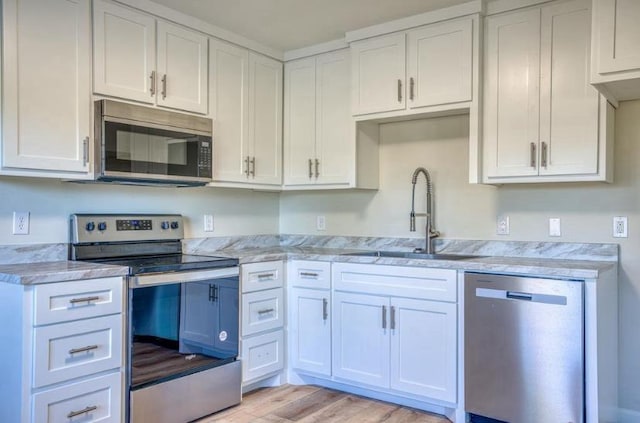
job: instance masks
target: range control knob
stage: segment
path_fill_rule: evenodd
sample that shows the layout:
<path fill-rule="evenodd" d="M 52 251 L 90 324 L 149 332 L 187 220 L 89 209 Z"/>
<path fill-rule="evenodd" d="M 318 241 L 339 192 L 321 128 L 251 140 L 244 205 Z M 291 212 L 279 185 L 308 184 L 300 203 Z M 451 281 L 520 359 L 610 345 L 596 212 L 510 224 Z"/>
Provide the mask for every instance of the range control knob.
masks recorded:
<path fill-rule="evenodd" d="M 168 221 L 165 221 L 161 222 L 161 227 L 164 231 L 165 230 L 169 229 L 170 226 Z"/>
<path fill-rule="evenodd" d="M 95 223 L 93 222 L 88 222 L 86 225 L 86 230 L 90 232 L 94 231 L 95 229 Z"/>
<path fill-rule="evenodd" d="M 179 224 L 178 221 L 175 221 L 171 222 L 171 228 L 173 229 L 177 229 L 179 228 Z"/>
<path fill-rule="evenodd" d="M 105 231 L 107 228 L 107 226 L 106 222 L 102 222 L 98 223 L 98 230 L 101 231 Z"/>

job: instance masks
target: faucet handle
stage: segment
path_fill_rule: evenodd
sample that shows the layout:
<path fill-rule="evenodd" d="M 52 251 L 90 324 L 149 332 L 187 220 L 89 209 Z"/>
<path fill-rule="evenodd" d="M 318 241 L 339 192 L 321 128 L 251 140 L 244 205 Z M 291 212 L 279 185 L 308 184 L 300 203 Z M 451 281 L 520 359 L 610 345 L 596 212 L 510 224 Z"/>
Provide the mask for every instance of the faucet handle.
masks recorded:
<path fill-rule="evenodd" d="M 429 238 L 433 238 L 440 237 L 441 233 L 438 231 L 433 230 L 431 229 L 429 233 Z"/>

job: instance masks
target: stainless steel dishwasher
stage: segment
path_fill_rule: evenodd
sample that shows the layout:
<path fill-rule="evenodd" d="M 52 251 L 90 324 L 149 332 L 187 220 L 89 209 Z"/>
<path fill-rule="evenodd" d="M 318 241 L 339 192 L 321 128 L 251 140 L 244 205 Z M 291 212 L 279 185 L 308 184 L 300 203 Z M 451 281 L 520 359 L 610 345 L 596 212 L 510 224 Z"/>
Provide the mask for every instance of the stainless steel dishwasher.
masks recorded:
<path fill-rule="evenodd" d="M 466 273 L 464 294 L 465 326 L 465 409 L 478 421 L 485 421 L 489 418 L 512 423 L 538 423 L 542 422 L 579 423 L 584 422 L 584 353 L 583 282 L 474 273 Z"/>

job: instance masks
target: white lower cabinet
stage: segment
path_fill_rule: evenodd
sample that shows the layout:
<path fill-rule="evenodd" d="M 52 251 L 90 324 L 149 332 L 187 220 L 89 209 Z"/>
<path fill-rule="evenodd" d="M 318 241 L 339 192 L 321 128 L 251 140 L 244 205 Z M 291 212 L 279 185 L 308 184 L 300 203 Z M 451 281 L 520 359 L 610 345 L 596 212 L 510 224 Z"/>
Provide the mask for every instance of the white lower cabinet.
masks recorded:
<path fill-rule="evenodd" d="M 284 263 L 280 260 L 267 262 L 243 264 L 241 268 L 241 325 L 240 358 L 242 362 L 242 380 L 244 387 L 276 375 L 283 370 L 285 361 L 284 356 Z"/>
<path fill-rule="evenodd" d="M 435 400 L 453 404 L 457 402 L 457 274 L 456 270 L 343 263 L 333 263 L 332 268 L 333 299 L 332 338 L 333 344 L 332 375 L 343 383 L 354 383 L 384 389 L 395 395 L 408 394 L 429 400 Z"/>
<path fill-rule="evenodd" d="M 302 288 L 292 288 L 288 307 L 289 313 L 289 336 L 291 365 L 295 370 L 310 372 L 326 376 L 331 376 L 331 331 L 330 308 L 330 291 Z"/>

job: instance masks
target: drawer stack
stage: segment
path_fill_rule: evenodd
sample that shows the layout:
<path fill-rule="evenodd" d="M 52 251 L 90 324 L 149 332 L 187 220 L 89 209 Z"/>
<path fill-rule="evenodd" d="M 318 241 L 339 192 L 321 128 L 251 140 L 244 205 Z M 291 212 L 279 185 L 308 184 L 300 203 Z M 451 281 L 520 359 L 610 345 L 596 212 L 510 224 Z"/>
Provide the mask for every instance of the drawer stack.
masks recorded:
<path fill-rule="evenodd" d="M 13 290 L 23 298 L 23 310 L 17 318 L 22 321 L 22 362 L 14 364 L 23 368 L 21 401 L 22 407 L 21 417 L 15 421 L 40 423 L 76 421 L 89 422 L 121 422 L 123 418 L 122 398 L 123 373 L 123 281 L 121 277 L 106 278 L 26 286 L 23 291 Z"/>
<path fill-rule="evenodd" d="M 241 344 L 242 376 L 243 385 L 248 385 L 275 375 L 284 368 L 284 282 L 284 265 L 282 261 L 267 262 L 246 264 L 241 267 L 242 305 L 241 314 Z"/>

